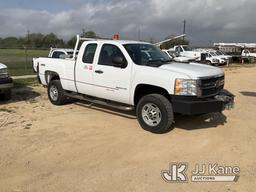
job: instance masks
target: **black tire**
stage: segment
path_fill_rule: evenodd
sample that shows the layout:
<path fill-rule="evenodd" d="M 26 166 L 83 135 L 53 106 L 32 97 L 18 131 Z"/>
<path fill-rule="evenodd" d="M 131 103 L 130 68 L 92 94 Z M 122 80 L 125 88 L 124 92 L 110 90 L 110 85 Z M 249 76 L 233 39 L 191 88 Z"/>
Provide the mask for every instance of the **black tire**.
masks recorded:
<path fill-rule="evenodd" d="M 207 66 L 208 65 L 212 65 L 213 64 L 209 61 L 206 61 Z"/>
<path fill-rule="evenodd" d="M 7 100 L 11 100 L 12 95 L 12 92 L 13 91 L 9 90 L 5 92 L 7 93 L 4 94 L 4 100 L 9 101 Z"/>
<path fill-rule="evenodd" d="M 48 86 L 48 97 L 51 103 L 55 105 L 62 105 L 66 104 L 68 100 L 67 101 L 67 97 L 64 93 L 64 91 L 61 84 L 60 80 L 54 80 L 50 82 Z M 54 91 L 51 89 L 55 89 L 54 90 L 56 94 L 54 97 L 51 92 Z"/>
<path fill-rule="evenodd" d="M 158 134 L 165 133 L 169 132 L 173 127 L 171 126 L 173 122 L 174 118 L 174 115 L 172 106 L 169 100 L 165 97 L 161 95 L 157 94 L 152 94 L 144 96 L 140 100 L 136 108 L 136 112 L 138 120 L 142 128 L 147 131 Z M 144 109 L 147 109 L 147 105 L 151 105 L 155 108 L 156 106 L 160 111 L 160 122 L 153 125 L 148 124 L 145 119 L 149 117 L 145 114 L 143 118 L 143 113 L 146 113 Z M 149 121 L 155 121 L 153 116 L 153 120 L 149 119 Z M 153 111 L 153 114 L 155 114 L 155 111 Z"/>

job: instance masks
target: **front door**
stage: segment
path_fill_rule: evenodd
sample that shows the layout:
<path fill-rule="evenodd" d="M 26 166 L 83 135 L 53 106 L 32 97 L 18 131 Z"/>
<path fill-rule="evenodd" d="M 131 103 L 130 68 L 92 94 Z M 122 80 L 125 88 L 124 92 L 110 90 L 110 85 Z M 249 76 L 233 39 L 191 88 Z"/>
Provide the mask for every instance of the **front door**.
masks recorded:
<path fill-rule="evenodd" d="M 93 78 L 94 86 L 94 95 L 97 97 L 117 101 L 123 103 L 129 103 L 129 98 L 131 71 L 132 66 L 127 63 L 127 60 L 121 50 L 125 49 L 112 44 L 103 44 L 100 53 L 98 62 L 95 66 Z M 112 59 L 116 57 L 122 57 L 127 64 L 126 68 L 115 67 Z"/>

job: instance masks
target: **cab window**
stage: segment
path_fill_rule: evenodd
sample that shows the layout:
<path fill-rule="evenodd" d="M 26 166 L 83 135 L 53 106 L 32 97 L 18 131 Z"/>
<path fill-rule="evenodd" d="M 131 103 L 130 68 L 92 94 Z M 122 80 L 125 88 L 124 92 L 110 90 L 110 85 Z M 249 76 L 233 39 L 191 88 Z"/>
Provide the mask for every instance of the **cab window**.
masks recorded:
<path fill-rule="evenodd" d="M 117 46 L 110 44 L 104 44 L 102 47 L 100 54 L 98 65 L 99 63 L 99 65 L 114 66 L 113 61 L 112 63 L 113 59 L 113 58 L 118 57 L 122 57 L 125 62 L 127 63 L 127 62 L 122 52 Z"/>

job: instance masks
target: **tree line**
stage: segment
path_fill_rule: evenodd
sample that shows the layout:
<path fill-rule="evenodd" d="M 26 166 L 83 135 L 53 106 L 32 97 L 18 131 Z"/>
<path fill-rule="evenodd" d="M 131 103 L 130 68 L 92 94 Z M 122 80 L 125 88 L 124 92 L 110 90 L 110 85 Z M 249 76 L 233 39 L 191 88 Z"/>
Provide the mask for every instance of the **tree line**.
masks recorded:
<path fill-rule="evenodd" d="M 25 37 L 12 37 L 0 38 L 0 47 L 1 49 L 12 48 L 25 49 L 23 48 L 30 49 L 49 49 L 50 47 L 59 48 L 74 48 L 76 41 L 76 36 L 73 37 L 66 41 L 58 37 L 56 34 L 52 33 L 47 34 L 37 33 L 33 33 L 29 34 Z M 162 44 L 161 47 L 163 49 L 168 49 L 176 45 L 188 45 L 189 41 L 186 39 L 177 39 Z M 81 35 L 82 37 L 93 38 L 101 38 L 93 31 L 86 31 L 85 33 L 84 29 Z M 170 39 L 169 35 L 166 39 Z"/>
<path fill-rule="evenodd" d="M 63 47 L 72 48 L 75 46 L 76 40 L 76 36 L 73 37 L 66 41 L 65 41 L 61 38 L 59 38 L 56 34 L 52 33 L 47 34 L 37 33 L 32 33 L 30 34 L 29 34 L 25 37 L 11 37 L 1 38 L 0 36 L 0 48 L 2 49 L 11 48 L 25 49 L 23 48 L 32 49 L 48 49 L 51 47 L 61 48 Z M 97 36 L 95 32 L 93 31 L 88 31 L 81 34 L 80 33 L 81 36 L 89 38 L 96 38 Z"/>

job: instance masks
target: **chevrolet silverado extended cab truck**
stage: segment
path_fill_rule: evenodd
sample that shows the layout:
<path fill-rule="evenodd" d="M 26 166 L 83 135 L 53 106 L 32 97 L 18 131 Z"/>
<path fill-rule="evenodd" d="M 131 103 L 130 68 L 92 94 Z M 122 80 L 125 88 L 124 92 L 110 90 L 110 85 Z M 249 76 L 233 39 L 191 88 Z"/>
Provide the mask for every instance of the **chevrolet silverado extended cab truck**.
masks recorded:
<path fill-rule="evenodd" d="M 0 64 L 0 96 L 3 96 L 5 100 L 9 100 L 11 97 L 11 90 L 13 87 L 13 81 L 11 77 L 9 75 L 7 70 L 7 66 L 1 63 Z"/>
<path fill-rule="evenodd" d="M 66 103 L 68 99 L 72 98 L 84 100 L 94 103 L 109 106 L 123 110 L 136 110 L 137 118 L 142 128 L 153 133 L 164 133 L 171 130 L 174 119 L 174 113 L 179 113 L 188 115 L 203 114 L 215 112 L 221 112 L 232 107 L 234 100 L 234 96 L 224 89 L 224 74 L 221 69 L 214 67 L 195 63 L 193 64 L 171 62 L 169 57 L 154 45 L 147 43 L 131 41 L 109 40 L 96 40 L 84 41 L 87 39 L 77 37 L 76 51 L 80 40 L 84 40 L 79 50 L 77 57 L 74 54 L 72 59 L 39 58 L 39 76 L 43 85 L 47 86 L 49 99 L 53 105 L 61 105 Z"/>

